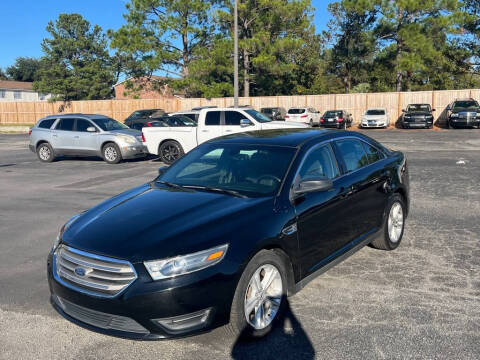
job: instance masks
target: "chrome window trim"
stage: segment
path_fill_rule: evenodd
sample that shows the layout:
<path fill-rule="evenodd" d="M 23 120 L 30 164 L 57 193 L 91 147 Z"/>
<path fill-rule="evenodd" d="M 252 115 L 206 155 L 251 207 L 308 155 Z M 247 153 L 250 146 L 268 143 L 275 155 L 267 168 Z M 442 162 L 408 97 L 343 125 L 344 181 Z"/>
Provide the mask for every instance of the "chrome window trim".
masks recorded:
<path fill-rule="evenodd" d="M 53 254 L 52 261 L 52 270 L 54 278 L 56 281 L 64 286 L 76 291 L 82 293 L 95 297 L 100 298 L 114 298 L 118 296 L 124 292 L 134 282 L 138 279 L 138 275 L 133 264 L 128 261 L 119 259 L 112 258 L 94 254 L 73 248 L 67 245 L 61 244 L 57 248 Z M 80 255 L 94 259 L 98 260 L 111 262 L 126 265 L 130 267 L 134 275 L 134 277 L 129 283 L 125 285 L 124 289 L 117 293 L 112 295 L 104 294 L 99 293 L 78 287 L 67 282 L 60 278 L 58 274 L 57 263 L 57 252 L 63 247 L 67 249 L 67 250 Z"/>

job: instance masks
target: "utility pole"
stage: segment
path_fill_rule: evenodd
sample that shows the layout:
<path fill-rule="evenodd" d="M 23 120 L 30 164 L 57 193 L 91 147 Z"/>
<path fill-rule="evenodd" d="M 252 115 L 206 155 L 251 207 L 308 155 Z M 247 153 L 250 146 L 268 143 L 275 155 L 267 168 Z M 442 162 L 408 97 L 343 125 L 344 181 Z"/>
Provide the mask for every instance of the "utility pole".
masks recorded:
<path fill-rule="evenodd" d="M 238 0 L 235 0 L 234 5 L 234 106 L 237 107 L 239 106 L 239 73 L 238 50 Z"/>

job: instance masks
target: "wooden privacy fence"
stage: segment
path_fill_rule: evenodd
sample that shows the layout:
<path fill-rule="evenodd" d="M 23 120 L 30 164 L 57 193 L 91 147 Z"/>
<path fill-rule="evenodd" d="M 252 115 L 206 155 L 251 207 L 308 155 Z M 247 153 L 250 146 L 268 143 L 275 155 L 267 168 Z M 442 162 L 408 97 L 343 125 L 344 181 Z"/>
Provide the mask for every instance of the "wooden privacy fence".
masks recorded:
<path fill-rule="evenodd" d="M 445 118 L 447 105 L 457 98 L 474 98 L 480 101 L 480 89 L 463 90 L 428 91 L 414 92 L 377 93 L 288 96 L 256 97 L 240 98 L 240 105 L 249 105 L 258 110 L 263 107 L 283 107 L 287 109 L 291 107 L 312 107 L 323 113 L 328 110 L 341 109 L 351 112 L 356 123 L 360 122 L 362 116 L 368 108 L 387 108 L 392 122 L 396 121 L 401 115 L 401 110 L 411 103 L 427 103 L 437 110 L 435 114 L 436 121 L 442 122 Z M 192 107 L 214 105 L 221 107 L 227 107 L 233 105 L 233 98 L 215 98 L 211 99 L 195 98 L 188 98 L 184 99 L 176 98 L 166 99 L 111 100 L 75 101 L 67 103 L 59 102 L 0 102 L 0 124 L 30 124 L 47 115 L 62 113 L 78 113 L 101 114 L 109 116 L 122 121 L 135 110 L 154 108 L 161 108 L 168 112 L 172 112 L 191 109 Z"/>

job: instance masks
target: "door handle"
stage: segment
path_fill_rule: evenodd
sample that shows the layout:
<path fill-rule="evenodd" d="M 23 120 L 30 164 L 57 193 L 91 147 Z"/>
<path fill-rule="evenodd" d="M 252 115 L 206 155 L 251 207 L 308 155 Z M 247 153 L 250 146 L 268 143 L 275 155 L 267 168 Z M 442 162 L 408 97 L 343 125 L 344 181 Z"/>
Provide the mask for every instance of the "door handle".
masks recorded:
<path fill-rule="evenodd" d="M 202 132 L 206 133 L 210 131 L 207 130 L 202 130 Z"/>
<path fill-rule="evenodd" d="M 51 135 L 54 137 L 58 137 L 59 136 L 55 134 Z"/>
<path fill-rule="evenodd" d="M 232 132 L 232 130 L 225 130 L 225 132 Z"/>

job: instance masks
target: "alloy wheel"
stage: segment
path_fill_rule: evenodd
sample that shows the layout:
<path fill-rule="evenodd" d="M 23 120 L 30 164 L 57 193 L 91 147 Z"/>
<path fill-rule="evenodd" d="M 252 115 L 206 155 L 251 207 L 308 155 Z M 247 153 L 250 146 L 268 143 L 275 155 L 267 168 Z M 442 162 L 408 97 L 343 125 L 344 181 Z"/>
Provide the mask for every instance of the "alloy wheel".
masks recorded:
<path fill-rule="evenodd" d="M 50 157 L 51 156 L 51 152 L 49 148 L 50 147 L 43 145 L 45 146 L 41 146 L 38 153 L 41 160 L 47 161 Z"/>
<path fill-rule="evenodd" d="M 255 271 L 248 284 L 244 299 L 244 311 L 246 320 L 254 329 L 259 330 L 267 328 L 272 322 L 277 314 L 281 304 L 283 293 L 283 284 L 281 275 L 278 269 L 274 266 L 270 264 L 263 264 Z"/>
<path fill-rule="evenodd" d="M 399 202 L 395 202 L 392 206 L 390 210 L 388 221 L 388 232 L 391 243 L 397 243 L 400 239 L 403 229 L 404 222 L 403 209 Z"/>
<path fill-rule="evenodd" d="M 179 150 L 176 146 L 172 145 L 167 145 L 163 150 L 163 157 L 167 160 L 171 162 L 175 161 L 179 156 L 180 154 Z"/>
<path fill-rule="evenodd" d="M 118 155 L 116 150 L 113 146 L 109 146 L 105 148 L 104 155 L 106 160 L 110 162 L 114 162 L 117 158 Z"/>

